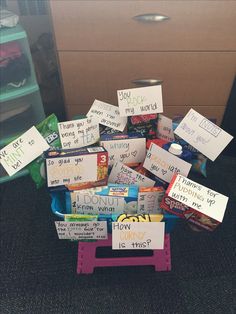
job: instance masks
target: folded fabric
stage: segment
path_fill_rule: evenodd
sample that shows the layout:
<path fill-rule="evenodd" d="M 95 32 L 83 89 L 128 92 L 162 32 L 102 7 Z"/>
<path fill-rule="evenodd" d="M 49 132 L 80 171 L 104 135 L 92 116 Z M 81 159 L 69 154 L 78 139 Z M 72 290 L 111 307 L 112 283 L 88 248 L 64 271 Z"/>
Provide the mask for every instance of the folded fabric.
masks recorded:
<path fill-rule="evenodd" d="M 7 66 L 10 61 L 16 58 L 19 58 L 22 54 L 22 52 L 19 44 L 17 41 L 13 41 L 8 43 L 2 44 L 0 46 L 0 67 L 5 66 Z"/>
<path fill-rule="evenodd" d="M 8 85 L 15 88 L 18 88 L 25 84 L 26 80 L 30 75 L 31 71 L 30 70 L 30 64 L 28 58 L 23 53 L 21 56 L 10 61 L 8 65 L 3 67 L 0 67 L 0 88 L 1 88 Z"/>

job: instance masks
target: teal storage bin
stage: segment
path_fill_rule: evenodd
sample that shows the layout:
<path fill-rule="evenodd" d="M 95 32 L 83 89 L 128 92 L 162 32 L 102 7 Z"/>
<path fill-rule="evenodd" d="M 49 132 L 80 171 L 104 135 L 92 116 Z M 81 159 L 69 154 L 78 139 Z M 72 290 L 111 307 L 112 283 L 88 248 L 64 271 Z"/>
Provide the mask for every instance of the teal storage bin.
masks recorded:
<path fill-rule="evenodd" d="M 23 28 L 19 24 L 11 28 L 0 28 L 0 55 L 1 59 L 0 76 L 1 81 L 0 84 L 0 150 L 12 140 L 26 131 L 34 125 L 37 124 L 45 118 L 45 115 L 40 93 L 35 74 L 34 66 L 32 60 L 30 49 L 28 42 L 27 35 Z M 24 169 L 13 176 L 9 177 L 1 165 L 0 167 L 0 183 L 12 180 L 29 173 Z"/>
<path fill-rule="evenodd" d="M 54 192 L 50 193 L 52 201 L 51 202 L 51 207 L 52 211 L 55 215 L 61 219 L 64 219 L 64 215 L 67 214 L 66 209 L 66 192 L 62 191 L 57 191 L 59 192 Z M 165 214 L 164 216 L 165 228 L 165 233 L 170 233 L 179 219 L 177 216 L 169 214 Z M 111 223 L 116 220 L 113 219 L 118 216 L 116 215 L 105 215 L 100 214 L 99 216 L 98 214 L 98 221 L 107 221 L 108 225 L 108 230 L 111 234 Z"/>

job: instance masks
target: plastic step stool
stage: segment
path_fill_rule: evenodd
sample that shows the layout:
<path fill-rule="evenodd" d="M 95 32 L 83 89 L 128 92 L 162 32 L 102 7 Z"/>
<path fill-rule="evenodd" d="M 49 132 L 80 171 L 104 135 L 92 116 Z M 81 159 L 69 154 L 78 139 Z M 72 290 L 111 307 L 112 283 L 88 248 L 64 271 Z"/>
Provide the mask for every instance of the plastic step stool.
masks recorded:
<path fill-rule="evenodd" d="M 126 257 L 118 257 L 100 258 L 96 257 L 96 249 L 99 247 L 112 247 L 112 238 L 109 233 L 107 240 L 99 240 L 95 242 L 78 242 L 78 249 L 77 272 L 79 274 L 89 274 L 93 273 L 95 267 L 101 267 L 124 266 L 140 266 L 147 265 L 154 266 L 156 271 L 170 271 L 171 269 L 170 239 L 170 234 L 165 234 L 164 246 L 164 250 L 152 250 L 153 254 L 152 256 Z"/>

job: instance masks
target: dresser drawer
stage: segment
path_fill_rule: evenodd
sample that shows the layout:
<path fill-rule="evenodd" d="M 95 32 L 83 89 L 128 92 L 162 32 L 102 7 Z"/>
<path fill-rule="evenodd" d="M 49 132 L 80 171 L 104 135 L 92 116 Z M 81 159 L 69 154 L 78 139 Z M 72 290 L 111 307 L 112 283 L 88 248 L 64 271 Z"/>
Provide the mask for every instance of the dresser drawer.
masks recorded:
<path fill-rule="evenodd" d="M 126 52 L 122 53 L 113 53 L 71 52 L 60 52 L 59 56 L 66 103 L 71 105 L 76 104 L 92 104 L 95 98 L 113 104 L 117 104 L 117 90 L 137 87 L 132 81 L 139 79 L 152 79 L 163 80 L 162 88 L 163 90 L 163 100 L 164 106 L 183 106 L 187 105 L 200 106 L 225 106 L 229 95 L 236 70 L 236 52 L 224 53 L 194 53 L 180 52 L 130 53 Z"/>
<path fill-rule="evenodd" d="M 204 116 L 208 118 L 214 118 L 217 120 L 216 122 L 219 126 L 221 122 L 224 114 L 225 108 L 224 106 L 217 107 L 217 111 L 213 106 L 209 107 L 205 106 L 182 106 L 178 107 L 174 106 L 166 106 L 165 105 L 163 114 L 168 117 L 173 118 L 173 117 L 182 115 L 183 116 L 192 108 Z M 67 119 L 71 119 L 77 115 L 82 114 L 87 114 L 91 106 L 92 105 L 72 105 L 68 104 L 66 107 Z"/>
<path fill-rule="evenodd" d="M 230 1 L 114 1 L 86 1 L 64 0 L 57 1 L 51 0 L 51 9 L 57 45 L 57 50 L 101 51 L 165 51 L 169 50 L 174 51 L 187 51 L 218 50 L 222 51 L 236 50 L 235 30 L 236 28 L 236 1 Z M 162 21 L 152 22 L 146 20 L 159 18 L 159 14 L 170 18 Z M 141 17 L 147 21 L 137 20 L 133 18 L 144 14 L 158 14 L 158 16 L 154 15 Z"/>

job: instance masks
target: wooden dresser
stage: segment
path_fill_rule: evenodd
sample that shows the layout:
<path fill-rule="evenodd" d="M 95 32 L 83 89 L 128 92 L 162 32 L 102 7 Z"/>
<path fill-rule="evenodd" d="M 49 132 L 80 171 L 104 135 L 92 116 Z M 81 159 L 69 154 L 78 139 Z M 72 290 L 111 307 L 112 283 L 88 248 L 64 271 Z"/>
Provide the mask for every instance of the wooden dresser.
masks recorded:
<path fill-rule="evenodd" d="M 184 114 L 192 107 L 200 113 L 208 117 L 215 117 L 220 125 L 236 71 L 236 1 L 216 1 L 212 0 L 204 1 L 158 1 L 127 1 L 123 0 L 111 1 L 51 0 L 50 5 L 57 49 L 64 91 L 66 111 L 68 120 L 77 114 L 87 113 L 95 98 L 113 104 L 117 104 L 117 90 L 159 83 L 161 80 L 163 91 L 164 115 L 171 117 L 180 114 Z"/>

